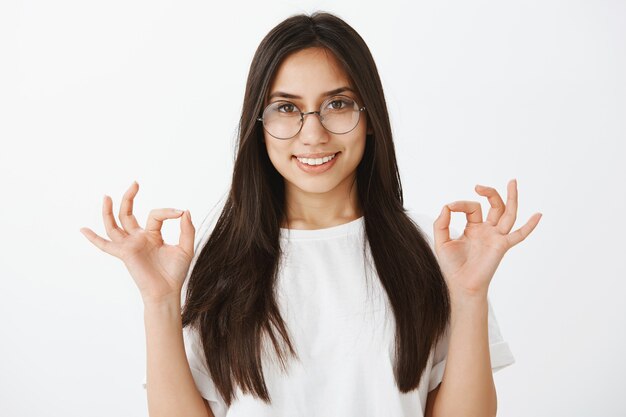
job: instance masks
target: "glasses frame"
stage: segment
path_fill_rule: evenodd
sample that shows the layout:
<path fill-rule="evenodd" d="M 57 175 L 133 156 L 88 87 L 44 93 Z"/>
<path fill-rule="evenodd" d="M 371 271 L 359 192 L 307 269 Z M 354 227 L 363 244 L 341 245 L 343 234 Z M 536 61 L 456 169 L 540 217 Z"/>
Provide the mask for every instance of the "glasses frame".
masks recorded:
<path fill-rule="evenodd" d="M 265 127 L 264 117 L 259 117 L 255 120 L 262 122 L 263 129 L 271 136 L 280 140 L 287 140 L 291 139 L 299 134 L 304 124 L 304 116 L 311 114 L 316 114 L 323 128 L 329 132 L 335 134 L 347 134 L 356 128 L 360 121 L 360 114 L 367 108 L 363 106 L 358 109 L 358 118 L 354 127 L 347 131 L 342 133 L 333 132 L 326 127 L 321 116 L 321 112 L 325 105 L 336 100 L 339 97 L 344 97 L 349 99 L 359 105 L 358 101 L 351 97 L 343 95 L 335 95 L 326 100 L 320 105 L 320 109 L 317 111 L 302 112 L 294 103 L 284 100 L 285 103 L 291 104 L 300 112 L 300 126 L 297 132 L 292 137 L 283 138 L 272 135 Z M 264 109 L 262 114 L 264 115 L 266 110 L 271 106 L 282 101 L 277 101 L 267 105 Z"/>

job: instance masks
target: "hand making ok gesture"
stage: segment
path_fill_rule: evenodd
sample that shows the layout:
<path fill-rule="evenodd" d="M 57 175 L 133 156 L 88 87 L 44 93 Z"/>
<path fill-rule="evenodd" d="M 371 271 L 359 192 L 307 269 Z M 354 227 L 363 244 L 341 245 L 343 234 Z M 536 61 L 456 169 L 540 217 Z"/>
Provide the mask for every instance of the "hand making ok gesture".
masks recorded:
<path fill-rule="evenodd" d="M 162 302 L 179 298 L 184 280 L 188 271 L 194 252 L 195 229 L 192 223 L 189 211 L 183 211 L 170 208 L 155 209 L 150 212 L 144 230 L 140 227 L 133 213 L 133 199 L 136 195 L 140 186 L 134 181 L 122 198 L 119 215 L 122 227 L 118 226 L 112 212 L 112 200 L 109 196 L 104 196 L 102 213 L 107 235 L 111 240 L 104 239 L 88 228 L 79 229 L 84 236 L 101 250 L 122 260 L 129 271 L 139 289 L 144 302 Z M 179 245 L 166 245 L 161 234 L 161 228 L 164 220 L 177 218 L 181 216 Z"/>
<path fill-rule="evenodd" d="M 486 221 L 484 222 L 480 203 L 476 201 L 455 201 L 444 206 L 442 212 L 433 224 L 435 250 L 443 274 L 451 293 L 461 292 L 465 295 L 486 294 L 491 280 L 504 254 L 512 247 L 523 240 L 534 230 L 543 214 L 535 213 L 524 226 L 509 234 L 516 220 L 518 200 L 516 179 L 508 182 L 506 206 L 498 193 L 494 188 L 477 185 L 475 189 L 477 193 L 486 197 L 491 205 Z M 462 236 L 456 239 L 450 239 L 449 230 L 451 212 L 466 212 L 467 223 Z"/>

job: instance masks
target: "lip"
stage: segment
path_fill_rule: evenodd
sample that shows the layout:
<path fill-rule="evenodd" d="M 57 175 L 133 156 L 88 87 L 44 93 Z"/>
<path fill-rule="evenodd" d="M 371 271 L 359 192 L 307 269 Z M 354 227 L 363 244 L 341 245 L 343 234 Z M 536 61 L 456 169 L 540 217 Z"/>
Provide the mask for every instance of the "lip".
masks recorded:
<path fill-rule="evenodd" d="M 323 158 L 327 156 L 330 156 L 338 153 L 340 151 L 335 151 L 337 152 L 314 153 L 304 154 L 293 155 L 300 158 Z"/>
<path fill-rule="evenodd" d="M 292 156 L 296 163 L 298 167 L 302 170 L 307 173 L 314 174 L 319 174 L 324 172 L 330 169 L 334 165 L 336 161 L 340 156 L 341 152 L 337 152 L 334 158 L 324 164 L 313 166 L 308 165 L 301 162 L 295 157 L 297 156 Z"/>

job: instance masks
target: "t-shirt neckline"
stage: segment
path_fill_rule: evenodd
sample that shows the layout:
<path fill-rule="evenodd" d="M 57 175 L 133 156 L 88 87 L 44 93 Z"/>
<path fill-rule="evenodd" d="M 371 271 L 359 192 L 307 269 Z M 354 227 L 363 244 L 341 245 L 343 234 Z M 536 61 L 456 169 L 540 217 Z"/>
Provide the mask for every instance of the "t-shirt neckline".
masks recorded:
<path fill-rule="evenodd" d="M 343 236 L 354 234 L 361 230 L 364 220 L 364 215 L 354 220 L 338 225 L 320 229 L 292 229 L 280 228 L 280 238 L 292 240 L 295 239 L 301 240 L 314 239 L 321 239 L 337 237 L 345 237 Z"/>

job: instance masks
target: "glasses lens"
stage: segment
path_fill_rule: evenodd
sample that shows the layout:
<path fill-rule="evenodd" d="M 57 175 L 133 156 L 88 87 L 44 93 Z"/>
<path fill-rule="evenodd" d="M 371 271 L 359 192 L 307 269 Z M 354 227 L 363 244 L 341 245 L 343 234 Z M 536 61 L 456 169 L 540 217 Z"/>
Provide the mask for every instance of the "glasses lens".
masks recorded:
<path fill-rule="evenodd" d="M 360 115 L 358 103 L 349 97 L 345 96 L 334 96 L 325 101 L 320 112 L 320 116 L 321 122 L 326 129 L 332 133 L 339 134 L 343 134 L 348 132 L 355 128 L 358 123 Z M 263 122 L 265 130 L 274 137 L 280 139 L 288 139 L 294 137 L 300 130 L 302 123 L 300 110 L 292 103 L 283 101 L 279 101 L 268 105 L 264 111 L 263 116 Z"/>
<path fill-rule="evenodd" d="M 301 117 L 299 109 L 294 104 L 287 102 L 276 102 L 269 105 L 265 110 L 263 116 L 263 122 L 265 128 L 269 134 L 277 138 L 283 139 L 290 138 L 297 134 L 301 125 Z"/>
<path fill-rule="evenodd" d="M 332 133 L 341 134 L 351 131 L 357 124 L 359 120 L 360 111 L 357 103 L 349 97 L 343 96 L 337 96 L 331 98 L 325 102 L 321 111 L 321 116 L 324 127 Z"/>

